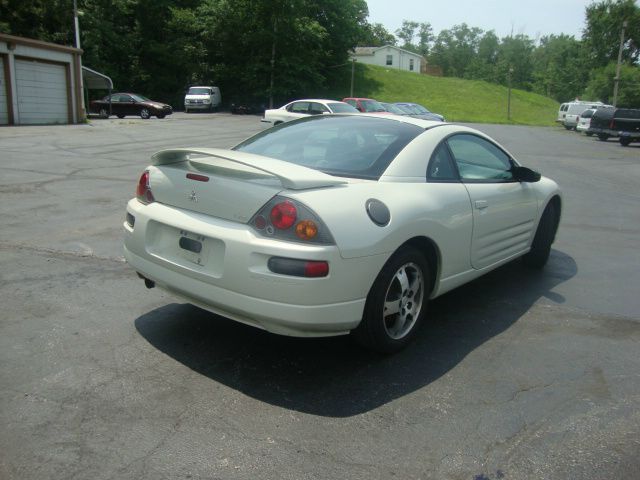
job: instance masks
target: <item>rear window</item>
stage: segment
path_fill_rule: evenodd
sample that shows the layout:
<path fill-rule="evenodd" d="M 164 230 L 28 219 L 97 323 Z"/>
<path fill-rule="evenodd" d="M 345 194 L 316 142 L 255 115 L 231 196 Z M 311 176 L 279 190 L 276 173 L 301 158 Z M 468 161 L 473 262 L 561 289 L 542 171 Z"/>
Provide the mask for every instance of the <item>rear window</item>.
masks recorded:
<path fill-rule="evenodd" d="M 210 95 L 211 93 L 211 89 L 207 88 L 199 87 L 193 87 L 189 89 L 187 94 L 192 95 Z"/>
<path fill-rule="evenodd" d="M 356 108 L 351 105 L 344 103 L 328 103 L 329 108 L 335 113 L 359 113 L 359 112 Z"/>
<path fill-rule="evenodd" d="M 596 110 L 590 109 L 585 111 L 579 116 L 582 118 L 591 118 L 593 115 L 595 111 Z"/>
<path fill-rule="evenodd" d="M 234 147 L 235 150 L 262 155 L 315 169 L 331 175 L 351 178 L 378 179 L 400 151 L 424 129 L 417 126 L 389 119 L 352 116 L 317 116 L 282 124 L 262 132 Z"/>

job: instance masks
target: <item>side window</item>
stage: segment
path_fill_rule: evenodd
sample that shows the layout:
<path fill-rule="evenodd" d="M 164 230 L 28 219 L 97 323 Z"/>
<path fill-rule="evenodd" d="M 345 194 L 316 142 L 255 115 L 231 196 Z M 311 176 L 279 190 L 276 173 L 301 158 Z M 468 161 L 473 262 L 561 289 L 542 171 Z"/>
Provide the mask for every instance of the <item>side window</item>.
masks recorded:
<path fill-rule="evenodd" d="M 427 170 L 427 180 L 434 182 L 445 182 L 458 181 L 458 177 L 453 165 L 453 160 L 445 141 L 437 147 L 430 160 Z"/>
<path fill-rule="evenodd" d="M 357 104 L 355 100 L 351 99 L 349 99 L 345 100 L 345 102 L 352 106 L 357 108 Z"/>
<path fill-rule="evenodd" d="M 131 96 L 127 95 L 120 95 L 119 101 L 122 102 L 129 103 L 133 101 L 133 99 Z"/>
<path fill-rule="evenodd" d="M 309 102 L 297 102 L 293 103 L 289 111 L 295 113 L 309 114 Z"/>
<path fill-rule="evenodd" d="M 508 181 L 514 179 L 511 171 L 512 165 L 509 156 L 494 144 L 489 141 L 477 136 L 469 134 L 460 134 L 450 137 L 447 141 L 459 172 L 460 176 L 463 181 L 476 182 L 493 182 Z"/>
<path fill-rule="evenodd" d="M 310 107 L 309 113 L 313 115 L 316 115 L 323 114 L 323 112 L 329 112 L 328 108 L 321 104 L 316 102 L 311 102 Z"/>
<path fill-rule="evenodd" d="M 391 55 L 386 55 L 386 65 L 392 65 L 393 63 L 393 56 Z"/>

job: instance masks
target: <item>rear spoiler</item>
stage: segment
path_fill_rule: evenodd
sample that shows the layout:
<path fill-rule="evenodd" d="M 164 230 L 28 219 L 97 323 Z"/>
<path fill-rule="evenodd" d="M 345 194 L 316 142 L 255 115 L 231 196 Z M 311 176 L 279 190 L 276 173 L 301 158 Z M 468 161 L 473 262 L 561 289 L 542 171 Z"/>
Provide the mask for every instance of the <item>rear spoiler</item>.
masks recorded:
<path fill-rule="evenodd" d="M 333 186 L 348 183 L 345 179 L 341 179 L 310 168 L 283 161 L 245 152 L 213 148 L 196 148 L 192 149 L 183 148 L 165 150 L 155 153 L 152 157 L 152 164 L 158 166 L 184 162 L 190 162 L 216 166 L 216 158 L 253 168 L 278 178 L 285 189 L 300 190 Z"/>

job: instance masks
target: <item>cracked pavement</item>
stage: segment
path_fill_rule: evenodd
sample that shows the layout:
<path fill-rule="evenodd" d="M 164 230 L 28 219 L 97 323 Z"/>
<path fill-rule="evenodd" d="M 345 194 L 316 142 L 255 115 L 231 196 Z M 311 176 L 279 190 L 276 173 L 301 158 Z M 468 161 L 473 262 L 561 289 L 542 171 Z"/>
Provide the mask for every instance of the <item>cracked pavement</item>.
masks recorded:
<path fill-rule="evenodd" d="M 150 155 L 161 148 L 189 146 L 228 147 L 262 129 L 258 117 L 219 114 L 176 115 L 163 120 L 94 120 L 87 126 L 0 127 L 0 479 L 71 479 L 422 479 L 447 480 L 636 478 L 640 462 L 640 228 L 640 146 L 624 148 L 613 142 L 602 143 L 563 129 L 488 125 L 475 126 L 498 139 L 522 162 L 559 181 L 565 193 L 564 217 L 547 269 L 533 273 L 515 262 L 429 303 L 430 319 L 414 344 L 396 356 L 382 357 L 357 349 L 348 338 L 298 339 L 276 336 L 209 314 L 156 289 L 148 291 L 121 257 L 123 210 Z"/>

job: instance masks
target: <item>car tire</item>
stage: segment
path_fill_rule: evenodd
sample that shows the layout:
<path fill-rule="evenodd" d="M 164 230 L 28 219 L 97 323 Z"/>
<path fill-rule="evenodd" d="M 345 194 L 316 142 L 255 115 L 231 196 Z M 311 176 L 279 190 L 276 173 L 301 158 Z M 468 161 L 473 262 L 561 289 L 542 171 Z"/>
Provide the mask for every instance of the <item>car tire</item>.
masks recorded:
<path fill-rule="evenodd" d="M 625 147 L 630 145 L 631 141 L 631 138 L 624 137 L 620 137 L 619 139 L 619 143 L 623 146 Z"/>
<path fill-rule="evenodd" d="M 545 266 L 550 255 L 551 246 L 555 238 L 558 225 L 558 207 L 552 202 L 547 205 L 544 211 L 539 223 L 529 252 L 522 257 L 523 263 L 529 267 L 539 269 Z"/>
<path fill-rule="evenodd" d="M 572 130 L 572 127 L 566 125 L 564 126 L 566 130 L 570 130 L 568 131 Z"/>
<path fill-rule="evenodd" d="M 117 114 L 117 117 L 121 119 L 125 117 L 125 115 L 123 114 Z"/>
<path fill-rule="evenodd" d="M 593 135 L 593 132 L 586 132 L 586 134 L 589 138 L 590 137 Z"/>
<path fill-rule="evenodd" d="M 601 141 L 607 141 L 609 137 L 609 135 L 605 134 L 598 134 L 598 139 Z"/>
<path fill-rule="evenodd" d="M 391 256 L 378 275 L 368 294 L 361 323 L 352 333 L 356 341 L 364 347 L 382 353 L 393 353 L 400 350 L 413 340 L 425 316 L 430 287 L 429 265 L 424 255 L 414 247 L 405 247 Z"/>
<path fill-rule="evenodd" d="M 158 119 L 162 119 L 165 118 L 166 115 L 162 113 L 161 114 L 157 114 L 156 116 Z"/>
<path fill-rule="evenodd" d="M 151 114 L 148 108 L 142 108 L 140 112 L 140 117 L 143 119 L 149 119 L 151 116 Z"/>
<path fill-rule="evenodd" d="M 99 117 L 103 119 L 105 119 L 109 118 L 109 114 L 107 109 L 103 108 L 101 108 L 98 113 Z"/>

